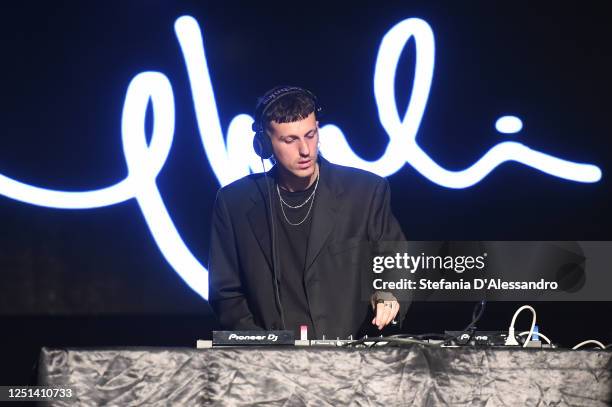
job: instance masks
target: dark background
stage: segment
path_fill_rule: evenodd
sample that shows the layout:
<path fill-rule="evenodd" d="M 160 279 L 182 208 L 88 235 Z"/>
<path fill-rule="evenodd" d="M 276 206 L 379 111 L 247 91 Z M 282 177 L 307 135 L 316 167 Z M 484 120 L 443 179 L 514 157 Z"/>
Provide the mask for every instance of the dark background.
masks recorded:
<path fill-rule="evenodd" d="M 127 84 L 141 71 L 162 71 L 172 83 L 176 109 L 175 137 L 169 157 L 158 178 L 158 186 L 179 232 L 195 256 L 206 265 L 211 207 L 218 184 L 204 153 L 197 128 L 187 74 L 173 28 L 174 21 L 185 13 L 194 16 L 202 28 L 207 59 L 224 134 L 234 115 L 251 112 L 257 96 L 276 84 L 296 84 L 313 90 L 326 110 L 325 121 L 339 126 L 362 158 L 373 160 L 382 154 L 388 138 L 379 122 L 373 94 L 374 63 L 381 38 L 392 26 L 408 17 L 422 17 L 432 26 L 436 42 L 436 62 L 430 99 L 416 140 L 439 164 L 450 169 L 465 169 L 496 143 L 510 139 L 569 160 L 599 165 L 604 177 L 596 184 L 581 184 L 555 178 L 515 163 L 504 163 L 477 185 L 463 190 L 445 189 L 427 180 L 408 165 L 390 177 L 393 210 L 410 240 L 612 240 L 611 183 L 610 101 L 612 62 L 610 24 L 602 6 L 564 6 L 556 2 L 413 2 L 352 4 L 247 2 L 154 1 L 70 2 L 3 2 L 0 14 L 1 79 L 0 118 L 0 174 L 31 184 L 58 190 L 88 190 L 115 184 L 127 175 L 120 139 L 120 121 Z M 209 337 L 215 322 L 207 303 L 189 288 L 163 259 L 134 200 L 101 209 L 63 210 L 38 207 L 0 197 L 0 334 L 2 338 L 0 384 L 24 384 L 31 380 L 39 346 L 194 345 L 196 339 Z M 612 340 L 611 303 L 536 303 L 541 331 L 567 347 L 586 339 Z M 469 322 L 473 304 L 416 303 L 407 314 L 406 330 L 416 333 L 460 329 Z M 412 79 L 415 46 L 409 43 L 398 66 L 397 99 L 401 111 L 405 110 Z M 506 329 L 518 303 L 491 303 L 480 325 L 483 329 Z M 524 129 L 511 137 L 495 132 L 494 120 L 507 113 L 521 117 Z"/>

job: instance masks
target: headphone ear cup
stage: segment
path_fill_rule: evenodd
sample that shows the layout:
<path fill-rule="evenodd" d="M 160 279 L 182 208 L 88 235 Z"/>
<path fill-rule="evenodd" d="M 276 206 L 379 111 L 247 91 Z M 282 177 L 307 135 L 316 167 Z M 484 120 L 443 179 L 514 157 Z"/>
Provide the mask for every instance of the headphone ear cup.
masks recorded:
<path fill-rule="evenodd" d="M 263 159 L 268 159 L 273 156 L 273 151 L 271 141 L 269 137 L 262 132 L 256 132 L 253 141 L 253 147 L 256 154 Z"/>

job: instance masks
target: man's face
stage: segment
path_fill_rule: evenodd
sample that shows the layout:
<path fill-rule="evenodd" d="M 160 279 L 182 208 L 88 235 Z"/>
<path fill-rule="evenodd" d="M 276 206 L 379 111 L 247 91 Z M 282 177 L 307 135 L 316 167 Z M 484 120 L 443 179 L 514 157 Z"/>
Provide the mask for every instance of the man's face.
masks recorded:
<path fill-rule="evenodd" d="M 306 118 L 295 122 L 287 123 L 278 123 L 273 121 L 268 124 L 268 134 L 271 138 L 274 155 L 279 165 L 285 170 L 296 177 L 301 178 L 312 177 L 315 171 L 318 152 L 318 142 L 319 138 L 318 129 L 318 123 L 313 112 Z"/>

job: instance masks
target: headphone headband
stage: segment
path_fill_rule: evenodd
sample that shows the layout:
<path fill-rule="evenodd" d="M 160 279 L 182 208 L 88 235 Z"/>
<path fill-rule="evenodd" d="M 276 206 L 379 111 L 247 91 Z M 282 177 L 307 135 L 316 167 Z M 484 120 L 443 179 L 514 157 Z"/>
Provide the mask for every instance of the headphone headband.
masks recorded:
<path fill-rule="evenodd" d="M 318 104 L 317 98 L 313 93 L 306 89 L 295 86 L 283 86 L 275 88 L 261 98 L 259 98 L 255 109 L 255 114 L 253 126 L 253 131 L 257 132 L 259 131 L 263 131 L 264 125 L 263 121 L 265 114 L 274 103 L 283 97 L 292 94 L 301 93 L 306 95 L 313 101 L 315 114 L 318 114 L 322 111 Z"/>

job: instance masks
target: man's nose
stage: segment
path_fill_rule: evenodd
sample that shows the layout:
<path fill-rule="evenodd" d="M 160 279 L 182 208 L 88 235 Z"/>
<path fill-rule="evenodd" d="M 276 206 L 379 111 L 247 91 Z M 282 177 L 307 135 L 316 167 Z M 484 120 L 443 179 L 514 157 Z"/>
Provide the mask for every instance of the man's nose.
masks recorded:
<path fill-rule="evenodd" d="M 300 143 L 299 148 L 299 152 L 301 156 L 308 157 L 310 154 L 310 150 L 308 144 L 305 140 L 302 140 Z"/>

